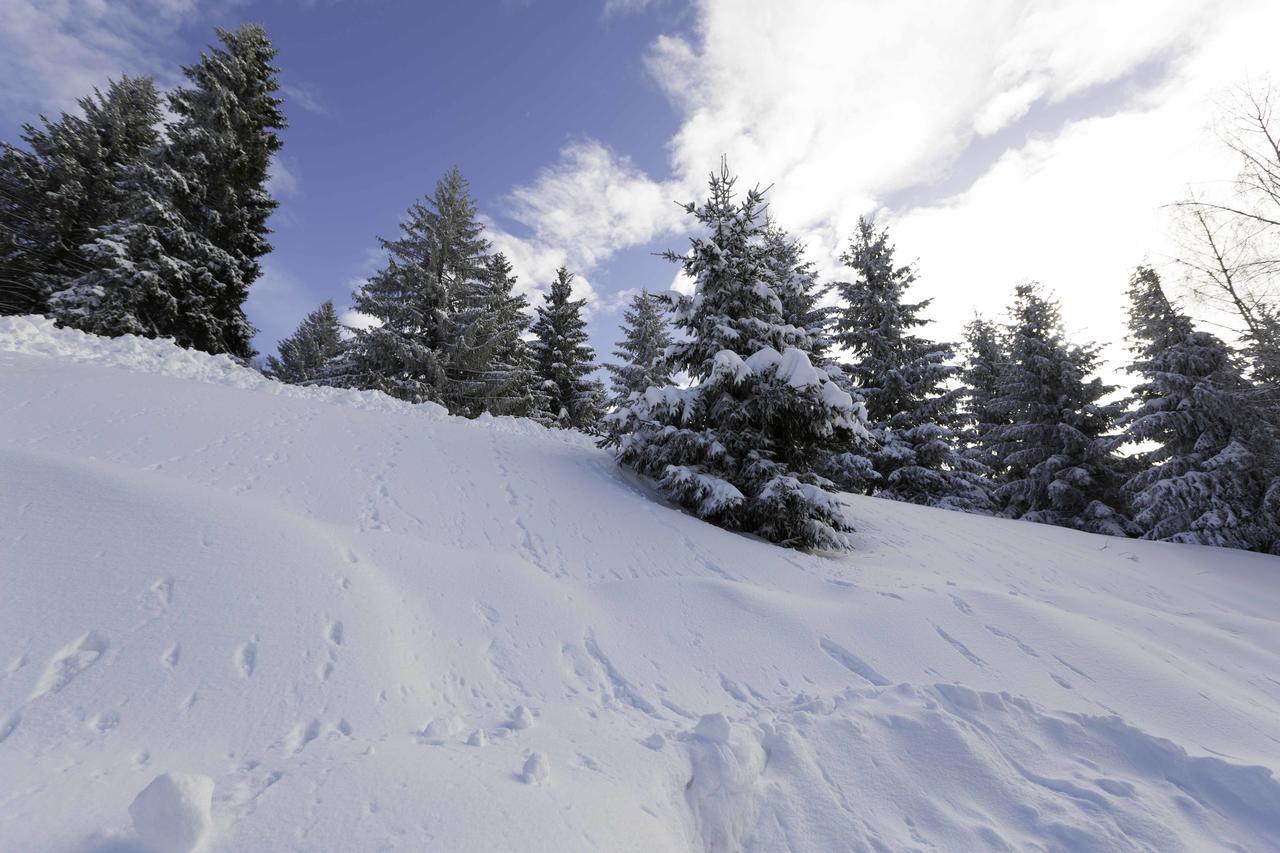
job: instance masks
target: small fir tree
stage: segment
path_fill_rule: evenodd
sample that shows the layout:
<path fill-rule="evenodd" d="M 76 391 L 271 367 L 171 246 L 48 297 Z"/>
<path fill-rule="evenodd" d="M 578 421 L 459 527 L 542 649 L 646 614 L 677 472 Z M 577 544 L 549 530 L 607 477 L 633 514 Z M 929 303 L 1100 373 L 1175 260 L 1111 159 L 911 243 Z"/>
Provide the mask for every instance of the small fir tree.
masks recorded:
<path fill-rule="evenodd" d="M 843 306 L 835 314 L 836 342 L 851 355 L 846 369 L 865 402 L 871 434 L 877 446 L 868 455 L 876 475 L 872 482 L 846 484 L 892 499 L 960 509 L 985 509 L 987 491 L 976 466 L 959 452 L 955 428 L 959 422 L 958 408 L 962 390 L 952 382 L 959 369 L 951 363 L 955 355 L 952 346 L 927 340 L 913 332 L 927 323 L 922 314 L 932 300 L 908 302 L 905 295 L 917 277 L 911 265 L 897 265 L 886 229 L 877 231 L 869 220 L 862 218 L 842 262 L 854 273 L 853 279 L 836 285 Z"/>
<path fill-rule="evenodd" d="M 556 423 L 566 428 L 593 429 L 600 414 L 598 384 L 587 377 L 594 371 L 594 351 L 587 343 L 586 323 L 580 314 L 586 301 L 571 299 L 573 274 L 562 266 L 537 312 L 532 328 L 535 339 L 531 345 L 542 390 L 546 396 L 547 410 Z"/>
<path fill-rule="evenodd" d="M 1003 377 L 1007 367 L 1008 357 L 1003 332 L 997 324 L 977 316 L 964 327 L 963 361 L 959 376 L 962 394 L 960 406 L 962 454 L 986 475 L 989 486 L 999 481 L 1004 469 L 1003 462 L 985 440 L 996 426 L 1005 425 L 1007 420 L 1002 413 L 996 411 L 994 402 L 1003 394 Z"/>
<path fill-rule="evenodd" d="M 642 291 L 633 298 L 623 317 L 623 338 L 614 354 L 621 360 L 617 363 L 605 365 L 612 377 L 612 406 L 621 406 L 651 387 L 660 387 L 670 384 L 671 378 L 665 359 L 666 349 L 672 341 L 663 303 L 658 296 Z"/>
<path fill-rule="evenodd" d="M 346 346 L 338 317 L 331 300 L 326 300 L 319 308 L 307 315 L 292 335 L 278 344 L 279 356 L 268 356 L 266 372 L 284 382 L 301 385 L 321 382 L 329 376 L 345 354 Z"/>
<path fill-rule="evenodd" d="M 495 415 L 533 416 L 546 409 L 546 401 L 538 385 L 532 350 L 524 337 L 530 326 L 529 303 L 525 295 L 515 292 L 516 278 L 511 264 L 504 254 L 498 253 L 489 258 L 488 271 L 492 324 L 495 341 L 490 368 L 493 392 L 486 409 Z"/>
<path fill-rule="evenodd" d="M 981 441 L 1004 465 L 1003 479 L 992 494 L 1005 516 L 1114 535 L 1126 535 L 1129 525 L 1123 514 L 1120 487 L 1122 477 L 1119 464 L 1112 451 L 1114 441 L 1109 434 L 1123 404 L 1101 400 L 1115 389 L 1090 375 L 1098 363 L 1097 346 L 1071 346 L 1064 341 L 1057 304 L 1042 294 L 1038 284 L 1018 286 L 1008 334 L 1008 366 L 1002 374 L 1002 393 L 989 404 L 1002 423 L 993 427 Z"/>

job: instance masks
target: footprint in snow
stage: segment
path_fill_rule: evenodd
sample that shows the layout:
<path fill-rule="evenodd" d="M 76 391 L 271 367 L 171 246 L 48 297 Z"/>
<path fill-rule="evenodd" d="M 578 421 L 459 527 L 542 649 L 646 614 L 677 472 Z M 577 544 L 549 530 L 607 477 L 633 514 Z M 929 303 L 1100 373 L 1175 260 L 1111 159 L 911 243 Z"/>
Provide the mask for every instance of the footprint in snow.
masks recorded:
<path fill-rule="evenodd" d="M 109 645 L 106 639 L 93 630 L 83 635 L 80 639 L 58 651 L 50 661 L 36 687 L 30 695 L 28 700 L 33 700 L 47 694 L 59 692 L 78 676 L 98 661 L 105 652 Z"/>
<path fill-rule="evenodd" d="M 21 714 L 15 711 L 6 717 L 0 720 L 0 744 L 13 734 L 21 721 Z"/>
<path fill-rule="evenodd" d="M 150 586 L 146 599 L 147 608 L 154 613 L 162 613 L 172 604 L 173 590 L 173 579 L 165 577 L 157 580 Z"/>
<path fill-rule="evenodd" d="M 243 644 L 236 650 L 233 660 L 237 670 L 244 679 L 252 676 L 256 668 L 258 638 L 255 634 L 252 639 Z"/>
<path fill-rule="evenodd" d="M 326 637 L 329 643 L 336 646 L 340 646 L 344 644 L 345 637 L 343 623 L 340 621 L 334 621 L 327 626 L 326 633 Z"/>

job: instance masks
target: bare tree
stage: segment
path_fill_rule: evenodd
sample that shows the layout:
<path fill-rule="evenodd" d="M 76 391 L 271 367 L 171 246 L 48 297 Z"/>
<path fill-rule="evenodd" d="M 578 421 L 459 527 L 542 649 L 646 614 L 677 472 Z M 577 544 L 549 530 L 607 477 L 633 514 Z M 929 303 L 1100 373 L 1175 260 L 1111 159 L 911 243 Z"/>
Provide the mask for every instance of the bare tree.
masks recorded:
<path fill-rule="evenodd" d="M 1193 292 L 1203 302 L 1235 316 L 1253 377 L 1274 397 L 1280 387 L 1280 202 L 1280 115 L 1276 90 L 1269 85 L 1241 88 L 1224 106 L 1218 132 L 1224 144 L 1239 157 L 1240 169 L 1226 191 L 1215 197 L 1193 191 L 1176 206 L 1180 212 L 1181 250 L 1177 261 L 1186 269 Z"/>

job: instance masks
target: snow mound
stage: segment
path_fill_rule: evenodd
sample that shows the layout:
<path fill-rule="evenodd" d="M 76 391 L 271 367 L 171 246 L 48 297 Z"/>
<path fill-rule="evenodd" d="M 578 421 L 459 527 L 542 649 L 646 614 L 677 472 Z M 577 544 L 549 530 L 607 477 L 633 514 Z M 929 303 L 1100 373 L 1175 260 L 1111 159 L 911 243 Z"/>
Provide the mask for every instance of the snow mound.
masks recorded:
<path fill-rule="evenodd" d="M 208 776 L 168 773 L 156 777 L 135 799 L 129 808 L 135 833 L 148 847 L 159 853 L 187 853 L 201 848 L 212 826 L 211 807 L 214 782 Z"/>
<path fill-rule="evenodd" d="M 102 366 L 122 368 L 129 371 L 218 384 L 282 396 L 322 399 L 357 408 L 379 411 L 398 411 L 440 417 L 447 411 L 435 403 L 409 404 L 381 393 L 322 387 L 302 388 L 279 382 L 243 365 L 228 355 L 213 355 L 176 346 L 169 340 L 155 340 L 132 335 L 104 338 L 73 329 L 57 327 L 52 319 L 37 315 L 0 317 L 0 351 L 50 357 L 65 361 L 90 362 Z"/>
<path fill-rule="evenodd" d="M 32 318 L 0 318 L 0 663 L 0 848 L 20 850 L 116 850 L 138 838 L 156 849 L 252 850 L 330 849 L 808 851 L 851 849 L 1190 851 L 1280 848 L 1280 559 L 1236 552 L 1124 540 L 847 496 L 857 550 L 839 558 L 796 553 L 711 527 L 664 504 L 584 437 L 502 417 L 467 421 L 377 395 L 284 387 L 232 362 L 141 339 L 100 340 Z"/>

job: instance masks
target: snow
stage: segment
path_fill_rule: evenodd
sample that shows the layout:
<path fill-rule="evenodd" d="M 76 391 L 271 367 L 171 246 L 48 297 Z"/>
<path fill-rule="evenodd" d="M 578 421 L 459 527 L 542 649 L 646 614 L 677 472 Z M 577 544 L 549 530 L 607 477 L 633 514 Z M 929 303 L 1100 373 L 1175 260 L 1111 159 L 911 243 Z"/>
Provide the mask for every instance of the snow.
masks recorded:
<path fill-rule="evenodd" d="M 175 773 L 159 775 L 138 795 L 129 808 L 135 834 L 149 849 L 166 853 L 186 853 L 200 849 L 212 825 L 211 808 L 214 783 L 210 777 Z"/>
<path fill-rule="evenodd" d="M 0 768 L 0 848 L 19 850 L 179 849 L 203 832 L 207 851 L 320 849 L 591 850 L 1071 849 L 1188 851 L 1280 848 L 1280 560 L 1255 554 L 1121 539 L 848 496 L 857 549 L 839 557 L 801 554 L 720 530 L 664 505 L 586 437 L 501 417 L 468 422 L 375 395 L 280 386 L 230 362 L 139 339 L 100 340 L 29 318 L 0 318 Z"/>
<path fill-rule="evenodd" d="M 534 752 L 528 758 L 524 764 L 521 776 L 523 783 L 531 785 L 544 785 L 550 782 L 550 765 L 547 756 L 540 752 Z"/>

